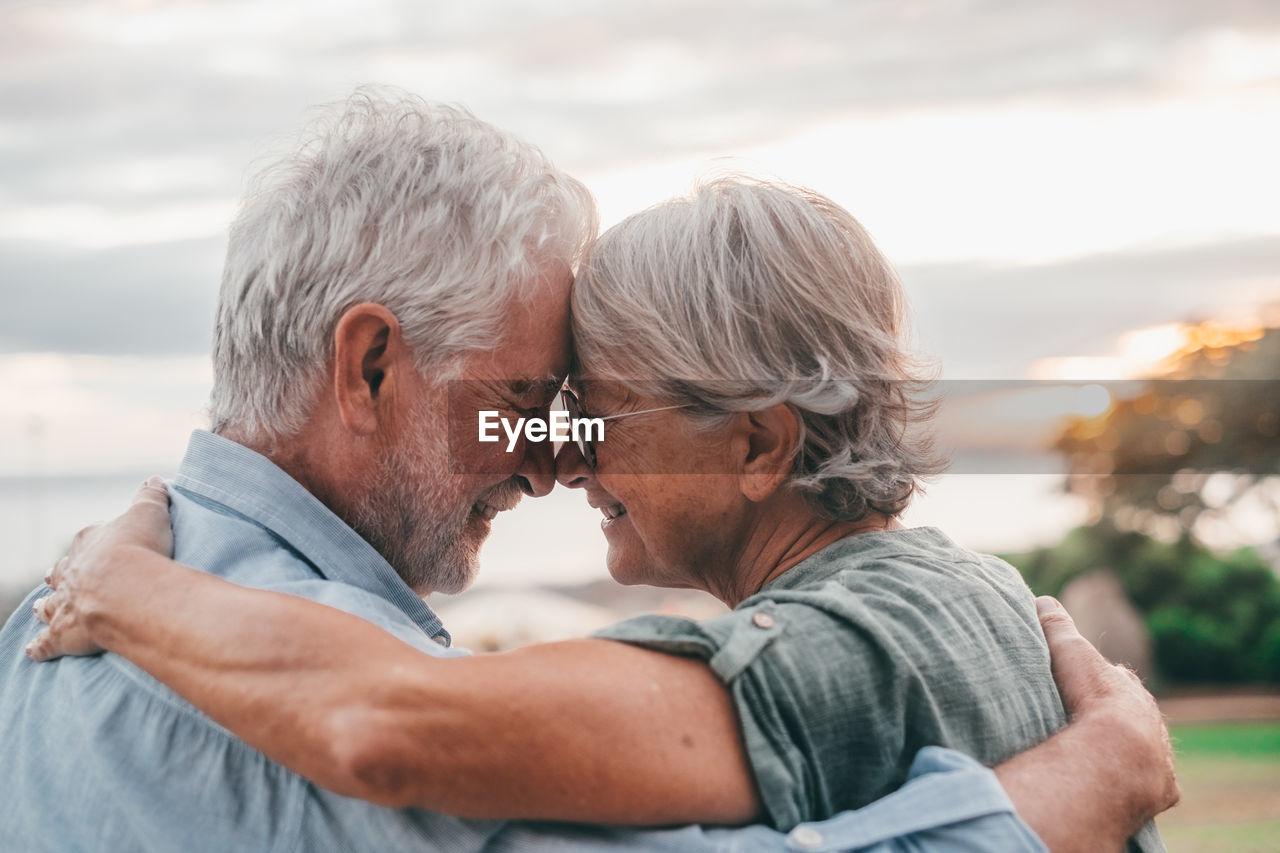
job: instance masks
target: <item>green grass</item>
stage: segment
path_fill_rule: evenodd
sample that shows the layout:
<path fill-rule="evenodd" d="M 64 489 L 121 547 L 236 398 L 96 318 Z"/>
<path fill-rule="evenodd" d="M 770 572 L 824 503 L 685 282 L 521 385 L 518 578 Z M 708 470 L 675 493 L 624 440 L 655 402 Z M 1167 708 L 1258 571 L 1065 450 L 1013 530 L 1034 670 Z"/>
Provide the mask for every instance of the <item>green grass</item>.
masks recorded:
<path fill-rule="evenodd" d="M 1263 760 L 1280 760 L 1280 720 L 1252 723 L 1184 724 L 1169 726 L 1178 756 L 1195 757 L 1204 756 L 1249 758 Z"/>
<path fill-rule="evenodd" d="M 1280 820 L 1274 821 L 1257 821 L 1239 824 L 1224 824 L 1161 828 L 1163 838 L 1170 853 L 1267 853 L 1274 853 L 1280 845 Z"/>
<path fill-rule="evenodd" d="M 1280 849 L 1280 720 L 1254 723 L 1184 724 L 1169 727 L 1175 742 L 1176 761 L 1183 798 L 1179 806 L 1157 819 L 1170 853 L 1274 853 Z"/>

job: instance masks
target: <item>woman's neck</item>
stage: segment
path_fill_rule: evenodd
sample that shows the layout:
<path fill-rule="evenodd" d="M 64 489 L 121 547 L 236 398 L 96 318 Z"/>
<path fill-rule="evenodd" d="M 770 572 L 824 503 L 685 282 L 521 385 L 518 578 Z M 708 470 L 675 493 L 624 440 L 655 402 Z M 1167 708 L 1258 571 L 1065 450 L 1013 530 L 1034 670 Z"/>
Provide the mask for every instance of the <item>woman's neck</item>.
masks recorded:
<path fill-rule="evenodd" d="M 896 518 L 876 513 L 855 522 L 842 522 L 818 518 L 804 506 L 782 514 L 771 513 L 757 524 L 751 535 L 745 538 L 733 571 L 708 590 L 732 609 L 788 570 L 840 540 L 852 535 L 903 528 Z"/>

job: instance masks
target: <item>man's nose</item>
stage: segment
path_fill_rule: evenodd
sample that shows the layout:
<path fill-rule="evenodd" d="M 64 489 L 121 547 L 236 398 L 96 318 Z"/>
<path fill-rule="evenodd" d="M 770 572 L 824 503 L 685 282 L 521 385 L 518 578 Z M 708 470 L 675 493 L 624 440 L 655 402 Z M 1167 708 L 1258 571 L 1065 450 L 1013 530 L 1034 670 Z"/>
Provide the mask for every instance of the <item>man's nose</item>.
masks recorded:
<path fill-rule="evenodd" d="M 564 444 L 555 458 L 556 480 L 562 485 L 568 488 L 585 488 L 590 482 L 593 476 L 591 469 L 587 464 L 576 442 L 571 441 Z"/>
<path fill-rule="evenodd" d="M 524 440 L 524 453 L 521 464 L 515 472 L 515 476 L 525 494 L 534 497 L 541 497 L 550 493 L 556 484 L 556 464 L 551 441 L 532 441 Z"/>

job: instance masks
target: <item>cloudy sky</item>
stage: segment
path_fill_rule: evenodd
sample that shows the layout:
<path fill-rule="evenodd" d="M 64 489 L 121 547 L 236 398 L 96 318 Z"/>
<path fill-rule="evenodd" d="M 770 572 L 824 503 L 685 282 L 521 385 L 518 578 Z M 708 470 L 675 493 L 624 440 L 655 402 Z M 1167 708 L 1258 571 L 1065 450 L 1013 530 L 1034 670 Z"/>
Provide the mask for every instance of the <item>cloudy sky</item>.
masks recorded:
<path fill-rule="evenodd" d="M 465 103 L 483 118 L 527 136 L 596 190 L 606 223 L 684 189 L 719 156 L 823 191 L 856 213 L 898 266 L 915 304 L 919 340 L 952 377 L 1013 378 L 1050 375 L 1062 364 L 1124 365 L 1132 332 L 1203 317 L 1255 323 L 1265 302 L 1280 293 L 1280 3 L 1171 0 L 774 2 L 674 0 L 424 2 L 420 0 L 148 2 L 0 2 L 0 476 L 173 469 L 190 427 L 199 425 L 209 382 L 207 347 L 225 232 L 251 159 L 307 117 L 307 109 L 368 82 L 397 85 L 435 99 Z"/>

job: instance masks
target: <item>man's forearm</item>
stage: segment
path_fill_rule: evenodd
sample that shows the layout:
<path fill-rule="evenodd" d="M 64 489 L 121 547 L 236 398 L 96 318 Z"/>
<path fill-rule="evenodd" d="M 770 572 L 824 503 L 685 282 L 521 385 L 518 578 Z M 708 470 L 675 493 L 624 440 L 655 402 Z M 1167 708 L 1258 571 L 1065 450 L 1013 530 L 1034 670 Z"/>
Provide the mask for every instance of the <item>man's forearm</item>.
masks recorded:
<path fill-rule="evenodd" d="M 1125 841 L 1150 815 L 1151 808 L 1141 804 L 1142 793 L 1135 790 L 1134 762 L 1128 758 L 1129 742 L 1136 736 L 1123 721 L 1100 714 L 1078 720 L 1041 745 L 1011 758 L 995 768 L 996 775 L 1015 805 L 1018 813 L 1054 853 L 1089 853 L 1122 849 Z"/>

